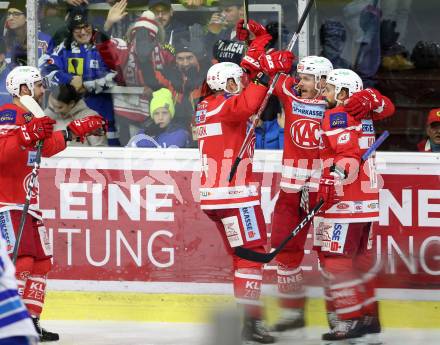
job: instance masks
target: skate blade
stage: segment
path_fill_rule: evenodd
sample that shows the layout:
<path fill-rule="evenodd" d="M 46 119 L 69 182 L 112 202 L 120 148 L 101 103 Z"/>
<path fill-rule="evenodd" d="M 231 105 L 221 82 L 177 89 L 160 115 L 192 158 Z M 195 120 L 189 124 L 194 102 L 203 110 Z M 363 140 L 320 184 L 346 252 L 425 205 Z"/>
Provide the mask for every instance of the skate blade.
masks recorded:
<path fill-rule="evenodd" d="M 321 340 L 321 344 L 319 345 L 367 345 L 364 338 L 363 337 L 361 338 L 356 338 L 340 340 L 331 341 Z"/>

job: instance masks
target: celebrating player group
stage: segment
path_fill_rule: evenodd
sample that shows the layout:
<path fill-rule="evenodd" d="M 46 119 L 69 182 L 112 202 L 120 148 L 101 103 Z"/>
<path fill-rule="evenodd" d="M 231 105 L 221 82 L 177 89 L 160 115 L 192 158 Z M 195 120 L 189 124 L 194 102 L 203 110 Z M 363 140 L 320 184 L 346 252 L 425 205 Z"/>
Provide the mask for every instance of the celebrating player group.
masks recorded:
<path fill-rule="evenodd" d="M 374 122 L 394 114 L 394 104 L 376 89 L 363 87 L 362 79 L 350 69 L 333 69 L 332 63 L 324 57 L 308 56 L 300 59 L 294 72 L 292 70 L 296 57 L 289 51 L 265 50 L 272 38 L 263 26 L 252 20 L 245 24 L 242 19 L 236 26 L 237 37 L 250 43 L 240 66 L 228 61 L 211 66 L 207 74 L 207 83 L 212 93 L 197 106 L 195 117 L 202 168 L 200 194 L 201 208 L 216 225 L 233 260 L 234 276 L 233 284 L 235 297 L 244 314 L 243 339 L 264 344 L 276 343 L 276 339 L 263 325 L 260 297 L 262 278 L 262 257 L 268 255 L 266 226 L 259 200 L 260 196 L 252 174 L 253 134 L 248 131 L 252 115 L 261 113 L 259 109 L 268 91 L 278 98 L 284 113 L 284 145 L 281 182 L 272 220 L 271 247 L 280 251 L 275 256 L 281 317 L 271 330 L 278 333 L 305 327 L 304 307 L 306 300 L 301 263 L 303 259 L 305 242 L 309 233 L 313 233 L 314 248 L 319 258 L 325 295 L 329 332 L 321 335 L 325 345 L 341 342 L 379 344 L 378 336 L 381 330 L 375 293 L 375 274 L 377 270 L 372 253 L 372 223 L 378 221 L 378 179 L 375 172 L 374 157 L 369 149 L 375 142 Z M 313 220 L 309 222 L 286 243 L 286 239 L 301 220 L 315 211 L 319 210 Z M 239 162 L 231 174 L 231 160 Z"/>

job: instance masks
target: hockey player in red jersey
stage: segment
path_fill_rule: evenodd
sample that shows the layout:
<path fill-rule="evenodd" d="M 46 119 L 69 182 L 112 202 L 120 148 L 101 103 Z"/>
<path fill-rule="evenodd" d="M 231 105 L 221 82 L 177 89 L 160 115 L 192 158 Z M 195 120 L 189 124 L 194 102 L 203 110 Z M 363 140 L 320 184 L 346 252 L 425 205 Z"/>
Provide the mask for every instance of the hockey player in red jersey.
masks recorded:
<path fill-rule="evenodd" d="M 322 335 L 327 344 L 351 338 L 353 343 L 365 334 L 369 335 L 368 344 L 377 343 L 377 339 L 371 339 L 381 331 L 378 316 L 378 307 L 374 291 L 374 279 L 377 268 L 374 264 L 374 255 L 371 250 L 373 238 L 371 232 L 372 222 L 377 221 L 379 211 L 377 178 L 374 169 L 373 157 L 363 162 L 361 157 L 375 140 L 374 128 L 372 119 L 358 119 L 347 114 L 344 104 L 353 95 L 362 94 L 362 81 L 358 75 L 351 70 L 335 69 L 329 73 L 324 93 L 329 108 L 325 113 L 321 126 L 321 142 L 319 151 L 323 166 L 322 176 L 319 181 L 317 200 L 324 199 L 320 214 L 314 220 L 315 230 L 314 243 L 319 249 L 320 262 L 328 283 L 327 308 L 333 309 L 328 311 L 334 314 L 330 332 Z M 375 92 L 382 116 L 392 115 L 395 107 L 388 98 Z"/>
<path fill-rule="evenodd" d="M 16 240 L 21 215 L 27 192 L 28 184 L 36 154 L 36 143 L 43 139 L 42 156 L 49 157 L 65 149 L 67 140 L 81 139 L 90 134 L 104 134 L 103 128 L 106 122 L 99 116 L 90 116 L 80 120 L 72 121 L 68 126 L 67 130 L 59 131 L 52 131 L 55 121 L 46 116 L 39 118 L 34 117 L 20 102 L 20 96 L 29 95 L 40 103 L 45 92 L 41 75 L 37 67 L 21 66 L 13 69 L 6 78 L 6 89 L 13 97 L 13 103 L 0 106 L 0 229 L 7 242 L 8 252 L 12 253 Z M 38 184 L 36 184 L 33 191 L 16 262 L 16 275 L 19 293 L 31 316 L 41 341 L 52 341 L 60 339 L 58 334 L 46 331 L 39 326 L 39 319 L 44 302 L 47 275 L 51 269 L 51 248 L 38 206 Z"/>
<path fill-rule="evenodd" d="M 228 183 L 228 177 L 233 160 L 237 155 L 246 135 L 249 117 L 256 112 L 266 93 L 269 80 L 267 75 L 259 73 L 252 83 L 242 89 L 241 80 L 244 71 L 238 65 L 228 62 L 214 64 L 207 73 L 207 84 L 214 93 L 203 100 L 197 107 L 195 118 L 201 161 L 201 177 L 200 198 L 201 208 L 216 225 L 233 260 L 234 276 L 233 283 L 236 302 L 244 309 L 243 339 L 266 344 L 274 343 L 275 339 L 265 329 L 262 323 L 262 306 L 259 300 L 261 291 L 262 275 L 262 264 L 242 259 L 234 254 L 234 248 L 240 246 L 264 253 L 267 242 L 266 227 L 260 203 L 260 194 L 252 175 L 253 144 L 246 151 L 242 160 L 232 181 Z M 256 73 L 253 66 L 246 66 L 247 62 L 241 64 Z M 254 52 L 252 44 L 249 50 Z M 272 69 L 271 74 L 278 72 Z"/>
<path fill-rule="evenodd" d="M 314 201 L 314 197 L 309 198 L 309 188 L 317 189 L 317 184 L 311 186 L 311 177 L 320 177 L 320 163 L 318 151 L 320 122 L 324 114 L 326 104 L 321 96 L 325 83 L 325 77 L 334 68 L 328 59 L 316 56 L 309 56 L 300 60 L 297 66 L 299 82 L 293 77 L 283 74 L 279 78 L 274 94 L 278 97 L 282 104 L 285 112 L 284 141 L 284 147 L 282 165 L 282 173 L 279 196 L 276 202 L 272 222 L 271 246 L 276 247 L 284 240 L 313 204 L 309 204 L 309 200 Z M 285 248 L 277 257 L 277 280 L 281 318 L 274 326 L 274 331 L 282 331 L 304 327 L 304 316 L 305 294 L 303 283 L 303 274 L 300 265 L 304 255 L 304 246 L 308 232 L 305 228 L 287 244 Z M 268 65 L 263 57 L 261 63 L 263 69 Z"/>

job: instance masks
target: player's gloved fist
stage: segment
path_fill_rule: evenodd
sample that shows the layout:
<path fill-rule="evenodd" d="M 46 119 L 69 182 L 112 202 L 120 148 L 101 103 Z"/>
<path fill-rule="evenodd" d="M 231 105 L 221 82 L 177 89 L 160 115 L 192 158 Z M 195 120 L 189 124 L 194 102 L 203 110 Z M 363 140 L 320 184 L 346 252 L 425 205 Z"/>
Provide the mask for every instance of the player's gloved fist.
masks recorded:
<path fill-rule="evenodd" d="M 357 120 L 361 120 L 369 117 L 371 110 L 379 113 L 383 111 L 384 105 L 384 101 L 382 96 L 378 90 L 372 88 L 368 88 L 355 93 L 345 102 L 345 109 L 348 114 L 353 117 Z"/>
<path fill-rule="evenodd" d="M 246 70 L 250 74 L 250 78 L 253 79 L 257 73 L 261 71 L 260 66 L 258 60 L 260 56 L 265 54 L 265 47 L 270 40 L 272 39 L 271 35 L 267 34 L 266 35 L 260 36 L 255 39 L 249 47 L 247 51 L 240 64 L 240 66 Z"/>
<path fill-rule="evenodd" d="M 247 25 L 248 29 L 244 29 L 244 19 L 241 19 L 237 22 L 236 27 L 236 36 L 238 40 L 243 41 L 248 40 L 249 38 L 249 32 L 252 32 L 256 37 L 261 36 L 265 34 L 267 34 L 267 32 L 264 26 L 257 22 L 253 20 L 249 20 Z"/>
<path fill-rule="evenodd" d="M 289 51 L 275 51 L 269 54 L 265 54 L 260 56 L 259 61 L 262 71 L 271 76 L 275 75 L 277 73 L 289 73 L 292 67 L 295 57 L 293 53 Z"/>
<path fill-rule="evenodd" d="M 91 135 L 98 135 L 100 136 L 105 134 L 106 130 L 106 122 L 102 116 L 96 115 L 91 115 L 81 119 L 75 120 L 69 123 L 67 127 L 72 133 L 72 134 L 78 138 L 80 142 L 84 142 L 86 136 Z"/>
<path fill-rule="evenodd" d="M 324 212 L 331 208 L 334 205 L 338 203 L 341 199 L 337 193 L 335 187 L 341 185 L 342 181 L 346 176 L 346 172 L 343 170 L 333 165 L 330 169 L 330 173 L 323 174 L 319 182 L 319 187 L 317 195 L 317 203 L 322 199 L 324 203 L 320 209 L 320 212 Z"/>
<path fill-rule="evenodd" d="M 47 116 L 39 118 L 34 117 L 31 121 L 19 127 L 19 136 L 21 143 L 25 146 L 32 146 L 37 142 L 44 139 L 48 138 L 52 135 L 56 121 Z"/>

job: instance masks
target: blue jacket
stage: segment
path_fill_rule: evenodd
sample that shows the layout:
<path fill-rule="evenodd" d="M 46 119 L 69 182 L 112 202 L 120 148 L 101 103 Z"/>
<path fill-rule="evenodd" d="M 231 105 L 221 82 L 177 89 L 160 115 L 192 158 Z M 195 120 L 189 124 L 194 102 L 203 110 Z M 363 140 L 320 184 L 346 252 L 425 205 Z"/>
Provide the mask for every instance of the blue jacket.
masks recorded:
<path fill-rule="evenodd" d="M 73 41 L 69 47 L 63 42 L 56 47 L 50 57 L 48 56 L 42 66 L 42 74 L 48 78 L 50 84 L 69 84 L 75 75 L 81 75 L 84 81 L 90 81 L 105 77 L 111 71 L 104 62 L 95 46 L 93 45 L 79 45 Z M 108 121 L 108 137 L 110 146 L 118 146 L 116 130 L 114 123 L 114 111 L 112 95 L 107 93 L 102 93 L 87 92 L 84 99 L 88 107 L 94 110 Z"/>
<path fill-rule="evenodd" d="M 143 131 L 131 140 L 132 144 L 131 146 L 137 147 L 152 148 L 164 148 L 175 147 L 182 148 L 189 147 L 191 139 L 190 134 L 187 130 L 180 126 L 176 124 L 171 123 L 165 130 L 153 136 L 153 135 L 150 136 L 144 133 Z"/>
<path fill-rule="evenodd" d="M 264 121 L 262 127 L 257 127 L 255 130 L 256 140 L 255 149 L 283 149 L 284 141 L 284 129 L 278 125 L 277 119 L 269 121 Z"/>

